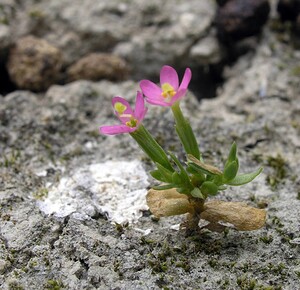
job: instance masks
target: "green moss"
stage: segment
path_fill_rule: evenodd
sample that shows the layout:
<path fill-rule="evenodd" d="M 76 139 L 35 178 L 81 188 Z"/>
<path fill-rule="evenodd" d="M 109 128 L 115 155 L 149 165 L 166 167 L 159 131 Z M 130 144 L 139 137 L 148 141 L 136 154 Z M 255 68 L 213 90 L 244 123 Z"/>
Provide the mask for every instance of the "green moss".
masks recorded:
<path fill-rule="evenodd" d="M 38 191 L 33 193 L 33 198 L 38 199 L 36 200 L 41 200 L 45 199 L 48 195 L 48 191 L 49 192 L 47 188 L 40 188 Z"/>
<path fill-rule="evenodd" d="M 296 77 L 300 76 L 300 66 L 295 66 L 291 71 L 291 75 L 294 76 L 298 76 Z"/>
<path fill-rule="evenodd" d="M 266 244 L 270 244 L 273 240 L 273 236 L 271 235 L 265 235 L 267 236 L 263 236 L 259 238 L 259 240 Z"/>
<path fill-rule="evenodd" d="M 272 188 L 272 189 L 276 189 L 279 183 L 281 183 L 287 175 L 286 167 L 286 163 L 282 156 L 279 154 L 275 157 L 269 156 L 267 159 L 267 166 L 273 168 L 273 173 L 268 175 L 267 177 L 267 181 Z"/>
<path fill-rule="evenodd" d="M 217 264 L 218 266 L 218 261 L 215 259 L 211 259 L 213 260 L 209 260 L 208 263 L 212 268 L 216 268 Z"/>
<path fill-rule="evenodd" d="M 257 285 L 257 281 L 254 279 L 249 278 L 246 276 L 241 276 L 243 277 L 238 277 L 236 282 L 237 284 L 240 288 L 240 289 L 245 290 L 250 290 L 255 289 L 256 285 Z"/>
<path fill-rule="evenodd" d="M 19 150 L 12 150 L 11 152 L 1 157 L 2 161 L 0 161 L 0 167 L 5 167 L 10 168 L 8 167 L 13 167 L 17 164 L 17 160 L 19 159 L 21 155 Z"/>
<path fill-rule="evenodd" d="M 45 284 L 45 289 L 50 290 L 57 290 L 64 289 L 64 287 L 61 281 L 57 280 L 51 280 L 53 279 L 49 280 L 48 279 L 46 286 Z"/>
<path fill-rule="evenodd" d="M 34 10 L 30 10 L 28 14 L 29 14 L 29 17 L 33 19 L 40 20 L 44 18 L 45 16 L 45 15 L 41 10 L 33 9 Z"/>
<path fill-rule="evenodd" d="M 12 290 L 24 290 L 24 287 L 20 285 L 17 281 L 11 281 L 8 286 L 9 288 L 7 289 Z"/>

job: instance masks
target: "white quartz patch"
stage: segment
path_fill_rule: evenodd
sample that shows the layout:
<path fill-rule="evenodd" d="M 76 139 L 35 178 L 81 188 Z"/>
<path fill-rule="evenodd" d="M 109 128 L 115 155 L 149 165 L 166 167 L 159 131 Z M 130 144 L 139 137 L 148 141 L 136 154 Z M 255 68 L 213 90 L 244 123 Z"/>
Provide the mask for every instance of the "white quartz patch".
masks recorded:
<path fill-rule="evenodd" d="M 142 210 L 148 209 L 145 198 L 149 184 L 147 175 L 140 161 L 110 161 L 103 163 L 93 164 L 79 168 L 73 172 L 70 172 L 68 176 L 62 177 L 57 185 L 49 187 L 48 195 L 46 199 L 38 202 L 38 206 L 45 214 L 60 217 L 65 217 L 71 215 L 75 218 L 83 220 L 88 219 L 94 216 L 99 212 L 106 215 L 111 222 L 123 223 L 127 222 L 132 223 L 136 222 L 142 215 Z"/>

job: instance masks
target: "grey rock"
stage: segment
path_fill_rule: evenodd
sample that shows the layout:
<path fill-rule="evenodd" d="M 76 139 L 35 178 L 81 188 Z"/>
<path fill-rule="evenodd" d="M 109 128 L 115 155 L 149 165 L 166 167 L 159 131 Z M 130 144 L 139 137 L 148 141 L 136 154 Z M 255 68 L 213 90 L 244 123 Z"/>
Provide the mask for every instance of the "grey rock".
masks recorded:
<path fill-rule="evenodd" d="M 1 44 L 0 50 L 1 54 L 0 55 L 3 54 L 7 53 L 9 45 L 10 45 L 11 41 L 11 30 L 9 26 L 4 24 L 0 24 L 0 46 Z"/>
<path fill-rule="evenodd" d="M 121 2 L 117 0 L 97 2 L 90 0 L 84 2 L 67 0 L 61 1 L 39 1 L 25 0 L 20 3 L 16 1 L 12 4 L 13 13 L 7 15 L 11 36 L 10 44 L 14 42 L 21 36 L 30 34 L 46 40 L 63 52 L 64 66 L 69 66 L 87 54 L 97 52 L 113 52 L 126 59 L 133 68 L 132 73 L 136 79 L 142 74 L 148 76 L 156 74 L 162 64 L 175 64 L 183 66 L 190 57 L 190 50 L 196 42 L 209 34 L 209 29 L 212 25 L 216 7 L 215 1 L 177 1 L 175 6 L 173 1 L 153 1 L 149 2 L 141 0 Z"/>
<path fill-rule="evenodd" d="M 263 164 L 264 170 L 260 177 L 244 187 L 232 188 L 220 194 L 217 198 L 230 201 L 243 201 L 254 206 L 267 206 L 268 215 L 266 227 L 254 232 L 238 232 L 230 230 L 226 235 L 208 232 L 188 238 L 180 231 L 173 231 L 170 227 L 183 221 L 184 217 L 167 218 L 155 221 L 146 213 L 134 224 L 127 226 L 113 225 L 103 214 L 91 215 L 89 219 L 81 220 L 71 215 L 63 217 L 48 216 L 40 211 L 38 203 L 47 196 L 49 185 L 58 186 L 63 179 L 70 181 L 76 179 L 74 173 L 91 164 L 113 161 L 145 160 L 145 156 L 128 135 L 111 137 L 101 136 L 98 132 L 98 125 L 117 123 L 111 108 L 111 97 L 117 95 L 124 96 L 133 103 L 138 84 L 132 81 L 118 83 L 79 81 L 63 86 L 53 86 L 44 94 L 16 91 L 2 98 L 0 104 L 0 205 L 1 209 L 0 230 L 0 255 L 1 267 L 0 284 L 3 289 L 21 288 L 28 289 L 44 289 L 58 287 L 69 289 L 160 289 L 164 287 L 178 289 L 233 289 L 255 287 L 259 288 L 268 287 L 287 289 L 297 289 L 299 284 L 299 214 L 300 209 L 299 192 L 300 127 L 299 76 L 294 72 L 299 55 L 297 51 L 283 43 L 277 41 L 276 35 L 266 29 L 263 39 L 255 53 L 243 56 L 235 65 L 226 69 L 224 86 L 218 90 L 218 98 L 197 102 L 190 92 L 182 101 L 183 111 L 190 119 L 206 161 L 220 167 L 226 157 L 231 143 L 235 139 L 238 145 L 241 171 L 247 172 Z M 180 157 L 185 158 L 177 138 L 169 108 L 150 107 L 144 123 L 165 148 L 172 148 Z M 88 198 L 87 186 L 76 190 Z M 146 236 L 140 231 L 151 228 L 152 232 Z M 147 171 L 153 167 L 146 160 L 144 166 Z"/>

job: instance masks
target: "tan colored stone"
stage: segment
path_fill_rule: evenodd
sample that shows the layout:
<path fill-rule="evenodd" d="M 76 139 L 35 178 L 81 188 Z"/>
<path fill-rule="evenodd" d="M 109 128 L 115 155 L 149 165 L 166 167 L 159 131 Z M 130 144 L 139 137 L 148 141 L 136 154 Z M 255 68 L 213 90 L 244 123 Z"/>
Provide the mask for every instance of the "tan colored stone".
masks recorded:
<path fill-rule="evenodd" d="M 241 202 L 230 202 L 215 200 L 204 203 L 204 210 L 201 214 L 200 217 L 214 224 L 218 224 L 220 222 L 232 224 L 237 230 L 242 231 L 247 231 L 256 230 L 264 226 L 266 218 L 266 211 L 263 209 L 259 209 L 251 207 Z"/>
<path fill-rule="evenodd" d="M 10 50 L 9 59 L 7 66 L 11 80 L 20 88 L 35 91 L 39 91 L 46 90 L 49 86 L 57 81 L 62 64 L 62 55 L 59 49 L 56 48 L 46 41 L 32 36 L 28 36 L 18 40 L 14 47 Z"/>
<path fill-rule="evenodd" d="M 147 203 L 153 215 L 157 217 L 163 217 L 183 214 L 194 211 L 193 207 L 186 195 L 178 193 L 176 189 L 160 190 L 156 190 L 152 189 L 148 191 L 147 198 Z"/>
<path fill-rule="evenodd" d="M 115 55 L 103 53 L 92 53 L 78 60 L 76 63 L 69 67 L 67 74 L 68 74 L 68 79 L 71 81 L 82 79 L 90 80 L 95 81 L 102 79 L 117 80 L 122 80 L 126 79 L 129 71 L 127 63 L 121 58 Z"/>

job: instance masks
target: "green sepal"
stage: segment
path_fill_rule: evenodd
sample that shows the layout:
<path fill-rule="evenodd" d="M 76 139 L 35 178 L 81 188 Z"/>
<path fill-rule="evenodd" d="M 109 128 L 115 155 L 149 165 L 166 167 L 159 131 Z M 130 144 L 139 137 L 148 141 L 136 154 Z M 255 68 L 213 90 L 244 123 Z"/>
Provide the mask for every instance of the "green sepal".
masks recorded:
<path fill-rule="evenodd" d="M 154 186 L 153 189 L 158 190 L 165 190 L 173 188 L 176 188 L 176 185 L 174 184 L 165 184 L 167 185 Z"/>
<path fill-rule="evenodd" d="M 214 183 L 210 181 L 205 181 L 201 186 L 200 188 L 201 192 L 205 195 L 216 195 L 218 192 L 218 186 Z"/>
<path fill-rule="evenodd" d="M 238 175 L 233 179 L 228 182 L 225 183 L 232 186 L 238 186 L 246 184 L 250 182 L 254 179 L 262 172 L 263 168 L 262 167 L 257 170 L 251 173 L 249 173 Z"/>
<path fill-rule="evenodd" d="M 235 160 L 231 162 L 225 167 L 223 175 L 225 183 L 227 182 L 225 181 L 229 181 L 235 178 L 237 174 L 239 167 L 237 160 Z"/>
<path fill-rule="evenodd" d="M 197 187 L 195 187 L 190 193 L 193 197 L 197 198 L 206 199 L 206 198 L 199 188 Z"/>
<path fill-rule="evenodd" d="M 197 158 L 190 154 L 188 154 L 187 157 L 190 162 L 193 162 L 188 164 L 190 165 L 188 166 L 192 166 L 193 169 L 197 170 L 197 169 L 206 174 L 213 175 L 222 175 L 222 171 L 215 167 L 211 165 L 206 164 L 203 162 L 197 159 Z M 192 165 L 196 165 L 196 167 L 194 166 Z"/>

